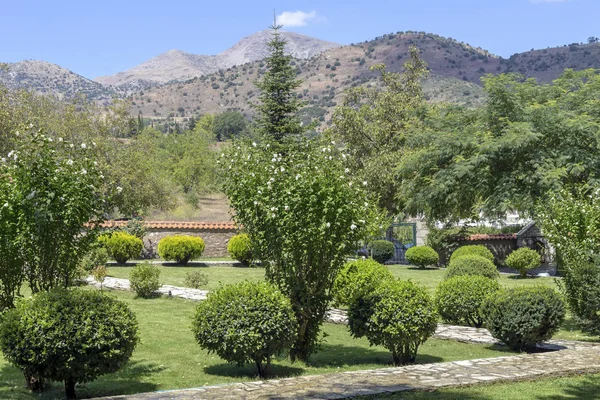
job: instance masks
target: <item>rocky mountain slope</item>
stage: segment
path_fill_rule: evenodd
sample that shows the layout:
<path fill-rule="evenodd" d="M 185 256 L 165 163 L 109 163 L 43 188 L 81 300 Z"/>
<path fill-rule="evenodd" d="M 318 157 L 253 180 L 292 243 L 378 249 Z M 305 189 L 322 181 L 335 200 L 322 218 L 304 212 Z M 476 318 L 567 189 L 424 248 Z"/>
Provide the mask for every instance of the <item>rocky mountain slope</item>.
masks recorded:
<path fill-rule="evenodd" d="M 267 43 L 270 39 L 271 31 L 261 31 L 242 39 L 232 47 L 217 55 L 212 56 L 191 54 L 178 50 L 171 50 L 128 70 L 114 75 L 95 78 L 96 82 L 106 85 L 116 86 L 130 91 L 134 88 L 142 88 L 173 81 L 180 81 L 211 73 L 234 66 L 263 59 L 268 53 Z M 337 44 L 291 32 L 282 31 L 282 35 L 287 41 L 286 51 L 295 58 L 302 59 L 307 59 L 322 52 L 322 51 L 341 46 Z"/>

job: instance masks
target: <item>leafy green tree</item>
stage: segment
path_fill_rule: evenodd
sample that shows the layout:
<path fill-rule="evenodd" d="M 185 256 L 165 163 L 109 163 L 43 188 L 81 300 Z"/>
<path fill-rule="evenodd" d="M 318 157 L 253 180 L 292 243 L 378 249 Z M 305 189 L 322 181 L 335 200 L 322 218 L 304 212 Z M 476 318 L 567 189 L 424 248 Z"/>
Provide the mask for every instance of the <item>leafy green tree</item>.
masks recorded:
<path fill-rule="evenodd" d="M 384 65 L 376 65 L 371 69 L 380 73 L 381 87 L 355 87 L 346 92 L 342 105 L 335 110 L 332 120 L 332 126 L 329 132 L 334 137 L 342 141 L 349 155 L 345 163 L 357 179 L 367 182 L 368 188 L 379 196 L 379 205 L 394 217 L 400 210 L 397 205 L 396 194 L 399 190 L 400 183 L 395 174 L 396 167 L 403 155 L 403 150 L 407 136 L 422 128 L 420 113 L 425 105 L 421 84 L 421 80 L 427 75 L 426 63 L 419 58 L 418 48 L 410 47 L 411 59 L 404 64 L 404 73 L 387 72 Z"/>
<path fill-rule="evenodd" d="M 301 134 L 305 131 L 297 114 L 301 104 L 294 91 L 302 83 L 296 79 L 295 68 L 291 65 L 292 57 L 285 54 L 285 46 L 286 42 L 279 32 L 281 26 L 274 23 L 272 27 L 272 38 L 268 45 L 270 53 L 265 60 L 267 69 L 261 80 L 254 83 L 262 91 L 258 97 L 259 103 L 254 106 L 257 112 L 255 119 L 256 131 L 260 134 L 280 142 L 287 136 Z"/>
<path fill-rule="evenodd" d="M 238 137 L 244 134 L 247 128 L 247 120 L 241 112 L 237 111 L 227 111 L 216 115 L 214 118 L 213 128 L 217 141 L 223 141 Z"/>

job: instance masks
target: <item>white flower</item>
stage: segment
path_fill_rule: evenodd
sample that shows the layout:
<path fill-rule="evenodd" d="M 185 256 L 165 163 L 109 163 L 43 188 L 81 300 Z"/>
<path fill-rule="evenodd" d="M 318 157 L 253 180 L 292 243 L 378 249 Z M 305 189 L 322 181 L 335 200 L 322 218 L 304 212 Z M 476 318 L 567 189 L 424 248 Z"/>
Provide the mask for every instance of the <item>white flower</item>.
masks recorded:
<path fill-rule="evenodd" d="M 12 157 L 15 152 L 13 151 L 15 150 L 11 151 L 8 153 L 8 157 Z"/>
<path fill-rule="evenodd" d="M 97 166 L 98 164 L 95 160 L 93 163 L 94 166 Z"/>
<path fill-rule="evenodd" d="M 354 224 L 352 224 L 350 227 L 351 230 L 354 230 L 358 227 Z"/>
<path fill-rule="evenodd" d="M 4 207 L 9 207 L 9 203 L 7 201 L 4 205 Z"/>
<path fill-rule="evenodd" d="M 285 170 L 284 166 L 283 168 L 282 166 L 280 169 L 281 172 L 284 172 Z"/>
<path fill-rule="evenodd" d="M 1 162 L 4 163 L 6 163 L 6 158 L 2 157 L 4 158 L 1 158 Z"/>
<path fill-rule="evenodd" d="M 289 206 L 285 205 L 284 208 L 285 211 L 288 211 L 289 210 Z"/>
<path fill-rule="evenodd" d="M 253 177 L 255 177 L 255 173 L 252 172 L 251 175 Z"/>
<path fill-rule="evenodd" d="M 363 181 L 363 186 L 367 186 L 368 182 L 367 184 L 367 181 Z"/>
<path fill-rule="evenodd" d="M 302 176 L 299 174 L 297 174 L 295 178 L 296 180 L 300 180 L 298 179 Z"/>
<path fill-rule="evenodd" d="M 18 132 L 17 130 L 15 133 L 15 137 L 16 135 L 18 137 L 20 134 L 19 130 Z"/>
<path fill-rule="evenodd" d="M 276 213 L 272 213 L 271 216 L 273 218 L 275 218 L 276 215 L 274 214 Z"/>
<path fill-rule="evenodd" d="M 271 211 L 275 211 L 278 209 L 275 207 L 271 207 Z"/>
<path fill-rule="evenodd" d="M 222 152 L 221 157 L 224 157 L 226 155 L 223 153 Z"/>
<path fill-rule="evenodd" d="M 74 144 L 72 142 L 69 146 L 70 148 L 74 148 Z"/>
<path fill-rule="evenodd" d="M 351 187 L 353 183 L 351 182 L 350 182 L 347 184 Z"/>
<path fill-rule="evenodd" d="M 258 201 L 255 200 L 254 203 L 254 205 L 258 205 Z"/>
<path fill-rule="evenodd" d="M 82 149 L 86 149 L 87 147 L 85 143 L 82 143 L 81 146 Z"/>
<path fill-rule="evenodd" d="M 82 169 L 81 172 L 84 176 L 85 175 L 87 174 L 87 171 L 84 169 Z"/>
<path fill-rule="evenodd" d="M 334 145 L 337 143 L 335 141 L 331 141 L 331 144 Z"/>
<path fill-rule="evenodd" d="M 272 158 L 271 162 L 276 162 L 277 160 L 277 158 L 273 157 L 275 158 Z"/>
<path fill-rule="evenodd" d="M 102 179 L 104 179 L 104 175 L 102 173 L 99 177 Z"/>
<path fill-rule="evenodd" d="M 97 146 L 95 142 L 92 142 L 92 144 L 95 148 Z"/>
<path fill-rule="evenodd" d="M 330 228 L 331 225 L 330 222 L 327 222 L 326 225 L 327 228 Z"/>
<path fill-rule="evenodd" d="M 270 144 L 268 144 L 267 143 L 266 148 L 269 148 L 270 146 Z"/>
<path fill-rule="evenodd" d="M 73 165 L 73 160 L 70 159 L 66 161 L 66 164 L 70 166 Z"/>
<path fill-rule="evenodd" d="M 121 193 L 123 189 L 121 189 L 123 188 L 119 186 L 118 185 L 116 189 L 118 193 Z"/>
<path fill-rule="evenodd" d="M 31 123 L 29 125 L 30 130 L 31 129 L 35 126 Z"/>
<path fill-rule="evenodd" d="M 349 168 L 345 168 L 344 172 L 347 173 L 351 172 L 350 171 Z"/>
<path fill-rule="evenodd" d="M 367 222 L 364 220 L 360 220 L 358 221 L 362 224 L 365 224 Z"/>
<path fill-rule="evenodd" d="M 327 148 L 322 148 L 322 152 L 326 152 L 327 150 Z"/>
<path fill-rule="evenodd" d="M 53 139 L 52 138 L 48 138 L 49 143 L 50 142 L 53 142 Z"/>
<path fill-rule="evenodd" d="M 59 137 L 58 140 L 59 142 L 63 142 L 63 138 L 61 137 Z"/>
<path fill-rule="evenodd" d="M 257 145 L 256 142 L 253 142 L 252 145 L 254 147 L 258 146 Z"/>

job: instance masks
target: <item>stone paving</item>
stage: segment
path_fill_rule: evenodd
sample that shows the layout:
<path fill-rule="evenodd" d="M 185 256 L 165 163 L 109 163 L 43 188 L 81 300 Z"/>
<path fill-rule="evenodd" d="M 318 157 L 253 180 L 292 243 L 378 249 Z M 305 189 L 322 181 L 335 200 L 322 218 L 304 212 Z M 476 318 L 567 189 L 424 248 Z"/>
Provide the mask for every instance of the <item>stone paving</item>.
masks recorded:
<path fill-rule="evenodd" d="M 418 390 L 430 390 L 448 387 L 456 387 L 478 383 L 520 380 L 600 372 L 600 343 L 552 340 L 539 347 L 548 350 L 561 350 L 531 354 L 400 367 L 306 376 L 178 390 L 110 397 L 104 399 L 121 400 L 151 400 L 166 399 L 181 400 L 204 399 L 208 400 L 225 399 L 344 399 L 361 395 Z M 499 344 L 486 329 L 439 324 L 434 337 L 444 339 L 483 344 Z M 160 293 L 197 301 L 205 299 L 209 291 L 162 285 Z M 128 279 L 106 277 L 103 287 L 120 290 L 130 290 Z M 347 316 L 343 310 L 333 309 L 327 312 L 327 319 L 332 323 L 347 324 Z M 101 286 L 91 277 L 87 277 L 88 283 L 97 287 Z"/>

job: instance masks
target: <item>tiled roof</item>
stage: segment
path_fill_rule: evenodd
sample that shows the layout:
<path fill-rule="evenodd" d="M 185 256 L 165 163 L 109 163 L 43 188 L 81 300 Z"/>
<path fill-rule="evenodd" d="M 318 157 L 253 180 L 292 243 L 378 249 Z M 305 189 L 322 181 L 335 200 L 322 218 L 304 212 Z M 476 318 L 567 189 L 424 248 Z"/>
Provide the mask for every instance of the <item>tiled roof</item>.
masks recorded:
<path fill-rule="evenodd" d="M 472 241 L 487 240 L 509 240 L 516 239 L 518 235 L 514 234 L 474 234 L 469 236 L 466 240 Z"/>
<path fill-rule="evenodd" d="M 232 222 L 206 222 L 184 221 L 143 221 L 144 226 L 148 229 L 155 230 L 162 230 L 160 229 L 169 230 L 226 230 L 228 231 L 236 229 L 236 225 Z M 105 221 L 101 226 L 106 228 L 117 227 L 122 227 L 127 225 L 127 221 L 120 220 L 118 221 Z"/>

